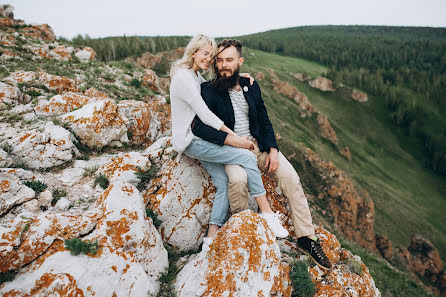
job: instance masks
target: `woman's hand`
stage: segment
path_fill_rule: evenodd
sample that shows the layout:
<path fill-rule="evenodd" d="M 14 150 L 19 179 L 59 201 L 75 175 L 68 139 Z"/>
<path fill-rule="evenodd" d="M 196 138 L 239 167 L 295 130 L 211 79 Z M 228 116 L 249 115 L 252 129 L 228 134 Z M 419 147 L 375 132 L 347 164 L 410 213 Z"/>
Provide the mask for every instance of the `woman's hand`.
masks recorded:
<path fill-rule="evenodd" d="M 240 77 L 249 78 L 250 82 L 250 85 L 253 85 L 254 79 L 249 73 L 241 73 L 238 75 L 242 76 Z"/>
<path fill-rule="evenodd" d="M 233 146 L 239 148 L 244 148 L 249 150 L 253 150 L 256 148 L 254 143 L 247 138 L 249 137 L 240 137 L 242 136 L 228 134 L 225 140 L 224 144 Z"/>

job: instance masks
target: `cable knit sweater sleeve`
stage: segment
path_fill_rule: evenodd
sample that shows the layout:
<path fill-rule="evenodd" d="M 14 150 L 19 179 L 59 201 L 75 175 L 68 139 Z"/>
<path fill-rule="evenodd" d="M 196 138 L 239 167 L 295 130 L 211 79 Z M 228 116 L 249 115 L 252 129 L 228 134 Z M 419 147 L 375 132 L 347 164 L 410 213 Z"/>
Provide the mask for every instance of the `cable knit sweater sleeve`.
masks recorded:
<path fill-rule="evenodd" d="M 186 102 L 198 116 L 202 122 L 209 126 L 210 126 L 219 131 L 223 125 L 223 121 L 216 116 L 208 107 L 201 96 L 200 87 L 200 78 L 196 79 L 193 76 L 194 74 L 185 70 L 179 70 L 176 74 L 176 83 L 175 87 L 177 92 L 175 92 L 179 98 Z"/>

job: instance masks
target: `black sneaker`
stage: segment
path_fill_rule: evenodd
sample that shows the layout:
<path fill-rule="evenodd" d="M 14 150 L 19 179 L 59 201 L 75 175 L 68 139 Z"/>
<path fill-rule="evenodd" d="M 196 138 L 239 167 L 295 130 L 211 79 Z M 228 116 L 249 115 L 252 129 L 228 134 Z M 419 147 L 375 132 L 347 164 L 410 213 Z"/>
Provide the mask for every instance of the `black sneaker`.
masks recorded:
<path fill-rule="evenodd" d="M 320 244 L 319 237 L 316 241 L 309 238 L 305 236 L 306 237 L 302 237 L 298 238 L 297 244 L 297 248 L 302 252 L 303 252 L 311 257 L 316 264 L 320 267 L 327 270 L 332 268 L 332 265 L 323 251 L 321 246 Z"/>

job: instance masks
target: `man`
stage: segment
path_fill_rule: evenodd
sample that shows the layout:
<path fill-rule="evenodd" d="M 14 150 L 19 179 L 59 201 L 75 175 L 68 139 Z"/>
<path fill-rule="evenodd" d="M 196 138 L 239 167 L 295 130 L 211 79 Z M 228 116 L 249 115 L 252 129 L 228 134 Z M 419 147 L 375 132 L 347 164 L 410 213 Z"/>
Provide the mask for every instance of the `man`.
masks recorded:
<path fill-rule="evenodd" d="M 218 52 L 215 64 L 216 79 L 201 84 L 201 94 L 207 105 L 228 127 L 241 136 L 245 136 L 253 140 L 259 146 L 253 151 L 257 158 L 260 169 L 272 176 L 277 182 L 282 192 L 287 198 L 296 235 L 298 239 L 297 248 L 306 253 L 321 267 L 328 270 L 332 266 L 321 248 L 319 239 L 315 235 L 308 203 L 302 188 L 299 177 L 290 163 L 278 149 L 273 128 L 266 111 L 259 86 L 256 82 L 250 87 L 249 80 L 239 76 L 240 67 L 244 61 L 242 54 L 242 44 L 237 40 L 224 40 L 218 44 Z M 229 201 L 232 212 L 237 213 L 248 208 L 247 178 L 243 168 L 237 165 L 226 165 L 225 169 L 229 179 Z M 224 144 L 227 137 L 226 133 L 205 125 L 196 117 L 192 125 L 192 130 L 195 135 L 203 139 L 220 145 Z"/>

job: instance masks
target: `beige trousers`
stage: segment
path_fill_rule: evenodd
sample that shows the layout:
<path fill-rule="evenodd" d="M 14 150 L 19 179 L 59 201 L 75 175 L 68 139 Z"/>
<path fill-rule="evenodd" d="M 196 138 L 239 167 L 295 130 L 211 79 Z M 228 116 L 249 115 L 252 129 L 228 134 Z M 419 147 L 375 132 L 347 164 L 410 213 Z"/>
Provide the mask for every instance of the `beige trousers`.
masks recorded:
<path fill-rule="evenodd" d="M 291 213 L 291 217 L 297 238 L 304 236 L 314 236 L 315 233 L 313 228 L 311 214 L 308 205 L 307 199 L 303 191 L 299 176 L 289 161 L 279 151 L 279 168 L 273 173 L 269 175 L 274 178 L 282 192 L 287 198 Z M 229 201 L 232 213 L 238 213 L 248 208 L 248 198 L 247 175 L 243 167 L 236 165 L 225 165 L 225 170 L 229 179 Z M 268 152 L 261 152 L 257 149 L 253 151 L 257 158 L 258 165 L 261 171 L 266 172 L 265 166 Z"/>

